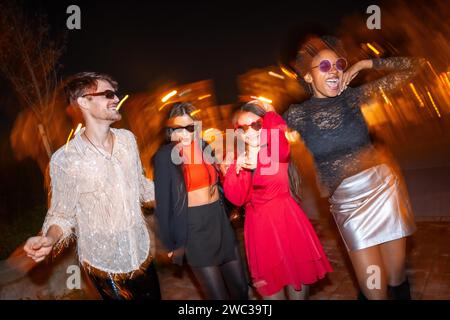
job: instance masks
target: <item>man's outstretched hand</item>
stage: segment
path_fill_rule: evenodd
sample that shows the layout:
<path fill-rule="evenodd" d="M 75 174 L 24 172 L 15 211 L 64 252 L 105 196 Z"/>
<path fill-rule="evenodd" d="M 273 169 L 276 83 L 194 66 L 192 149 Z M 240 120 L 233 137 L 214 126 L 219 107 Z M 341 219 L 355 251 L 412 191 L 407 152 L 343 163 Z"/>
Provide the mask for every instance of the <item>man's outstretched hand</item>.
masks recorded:
<path fill-rule="evenodd" d="M 55 242 L 52 237 L 40 236 L 36 236 L 34 237 L 30 237 L 26 242 L 24 246 L 24 250 L 27 254 L 27 256 L 33 259 L 37 263 L 43 261 L 48 254 L 52 251 L 53 246 Z"/>

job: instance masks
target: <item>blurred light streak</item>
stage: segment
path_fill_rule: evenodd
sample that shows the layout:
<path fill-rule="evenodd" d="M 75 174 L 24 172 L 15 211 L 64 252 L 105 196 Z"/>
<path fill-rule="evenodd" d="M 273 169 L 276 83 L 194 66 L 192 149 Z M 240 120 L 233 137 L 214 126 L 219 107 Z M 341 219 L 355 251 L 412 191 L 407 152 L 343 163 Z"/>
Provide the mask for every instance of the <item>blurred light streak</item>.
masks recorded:
<path fill-rule="evenodd" d="M 77 126 L 76 131 L 75 129 L 74 135 L 75 135 L 80 131 L 82 127 L 82 123 L 79 123 Z"/>
<path fill-rule="evenodd" d="M 431 63 L 427 60 L 427 64 L 437 78 L 439 78 L 438 74 L 436 72 Z"/>
<path fill-rule="evenodd" d="M 122 99 L 119 103 L 116 108 L 116 109 L 118 112 L 124 102 L 129 98 L 129 95 L 125 95 L 124 99 L 123 97 Z"/>
<path fill-rule="evenodd" d="M 202 138 L 209 143 L 215 142 L 216 138 L 216 136 L 222 136 L 223 134 L 223 132 L 215 128 L 209 128 L 205 130 L 204 130 L 202 134 Z"/>
<path fill-rule="evenodd" d="M 177 90 L 174 90 L 172 91 L 166 95 L 161 99 L 161 102 L 165 103 L 166 102 L 172 97 L 177 94 Z"/>
<path fill-rule="evenodd" d="M 74 131 L 75 130 L 71 129 L 70 133 L 67 139 L 65 147 L 65 151 L 67 151 L 68 144 L 71 138 Z"/>
<path fill-rule="evenodd" d="M 409 85 L 414 94 L 419 102 L 420 106 L 423 107 L 425 106 L 423 101 L 416 90 L 415 85 L 414 87 L 413 83 L 410 83 Z"/>
<path fill-rule="evenodd" d="M 270 71 L 267 73 L 271 76 L 281 79 L 285 79 L 285 78 L 284 76 L 274 72 Z"/>
<path fill-rule="evenodd" d="M 291 143 L 296 143 L 294 142 L 299 141 L 300 137 L 298 132 L 294 130 L 292 131 L 286 131 L 285 134 L 286 139 Z"/>
<path fill-rule="evenodd" d="M 448 77 L 447 73 L 443 72 L 441 74 L 442 82 L 443 82 L 445 86 L 446 84 L 449 88 L 450 90 L 450 81 Z"/>
<path fill-rule="evenodd" d="M 441 115 L 438 108 L 437 107 L 432 97 L 431 93 L 427 90 L 427 93 L 432 104 L 439 118 L 441 118 Z"/>
<path fill-rule="evenodd" d="M 197 110 L 196 110 L 190 113 L 190 115 L 191 117 L 201 112 L 201 110 L 199 109 Z"/>
<path fill-rule="evenodd" d="M 381 54 L 380 53 L 374 46 L 369 43 L 366 43 L 367 47 L 377 55 L 377 56 Z"/>
<path fill-rule="evenodd" d="M 166 103 L 165 103 L 157 109 L 159 110 L 157 111 L 161 111 L 165 106 L 169 104 L 167 101 Z"/>
<path fill-rule="evenodd" d="M 206 94 L 208 95 L 205 95 L 198 97 L 198 100 L 201 100 L 211 97 L 211 94 Z"/>
<path fill-rule="evenodd" d="M 389 100 L 387 96 L 384 92 L 382 88 L 383 87 L 379 87 L 380 90 L 383 98 L 386 103 L 392 106 L 392 104 L 390 100 Z"/>
<path fill-rule="evenodd" d="M 295 73 L 289 70 L 282 66 L 280 68 L 283 73 L 289 77 L 293 79 L 297 79 L 298 77 L 299 76 Z"/>
<path fill-rule="evenodd" d="M 179 97 L 181 97 L 191 92 L 193 90 L 189 88 L 190 89 L 187 89 L 178 94 Z"/>
<path fill-rule="evenodd" d="M 272 100 L 262 96 L 255 97 L 257 96 L 251 96 L 252 99 L 256 99 L 261 101 L 267 103 L 271 104 L 272 102 Z"/>

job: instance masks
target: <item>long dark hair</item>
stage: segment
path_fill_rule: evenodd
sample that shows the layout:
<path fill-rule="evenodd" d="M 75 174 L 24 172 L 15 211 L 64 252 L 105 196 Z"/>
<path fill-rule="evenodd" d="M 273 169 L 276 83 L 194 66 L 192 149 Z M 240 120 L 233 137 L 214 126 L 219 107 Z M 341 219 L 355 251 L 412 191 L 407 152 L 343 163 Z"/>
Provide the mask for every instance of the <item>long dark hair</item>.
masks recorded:
<path fill-rule="evenodd" d="M 175 102 L 166 106 L 167 109 L 169 109 L 166 119 L 167 121 L 170 119 L 187 115 L 188 116 L 194 121 L 199 121 L 199 119 L 194 115 L 192 115 L 194 111 L 198 110 L 191 103 L 187 102 Z M 165 128 L 165 134 L 166 142 L 171 142 L 171 136 L 173 132 L 173 129 L 172 129 L 167 126 Z"/>
<path fill-rule="evenodd" d="M 298 204 L 301 204 L 302 199 L 301 190 L 300 185 L 301 187 L 301 178 L 298 171 L 296 166 L 291 156 L 290 160 L 289 158 L 288 168 L 289 186 L 291 195 Z M 262 118 L 265 116 L 266 112 L 262 107 L 257 104 L 252 102 L 248 102 L 242 106 L 239 110 L 241 112 L 249 112 L 254 114 Z"/>
<path fill-rule="evenodd" d="M 194 121 L 199 121 L 201 120 L 192 113 L 197 110 L 195 106 L 188 102 L 175 102 L 168 105 L 169 110 L 168 112 L 166 121 L 167 121 L 173 118 L 187 115 Z M 173 132 L 173 129 L 167 126 L 166 126 L 165 130 L 166 142 L 171 144 L 171 136 Z M 207 145 L 206 141 L 199 139 L 200 146 L 202 153 L 202 163 L 206 169 L 206 164 L 203 158 L 203 152 Z M 211 196 L 214 192 L 214 184 L 212 184 L 212 178 L 210 174 L 209 170 L 207 170 L 210 187 L 209 190 Z M 212 164 L 216 169 L 218 171 L 215 165 L 216 164 Z M 198 138 L 194 135 L 194 139 Z"/>

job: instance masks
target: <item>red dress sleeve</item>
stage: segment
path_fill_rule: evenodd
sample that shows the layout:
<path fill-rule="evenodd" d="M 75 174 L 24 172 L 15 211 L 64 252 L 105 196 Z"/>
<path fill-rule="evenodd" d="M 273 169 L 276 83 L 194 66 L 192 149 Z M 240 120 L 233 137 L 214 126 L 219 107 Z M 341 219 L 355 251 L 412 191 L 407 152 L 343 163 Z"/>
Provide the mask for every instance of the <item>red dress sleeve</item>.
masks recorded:
<path fill-rule="evenodd" d="M 252 172 L 244 169 L 240 170 L 239 174 L 236 173 L 236 163 L 233 163 L 228 169 L 224 177 L 223 185 L 225 196 L 229 201 L 238 206 L 242 206 L 249 201 L 252 187 Z"/>
<path fill-rule="evenodd" d="M 275 112 L 269 111 L 271 112 L 267 112 L 263 119 L 263 124 L 262 128 L 266 130 L 266 134 L 262 134 L 261 139 L 261 145 L 267 144 L 269 158 L 275 152 L 279 152 L 279 162 L 288 162 L 289 158 L 290 150 L 289 143 L 286 137 L 287 126 L 284 120 L 280 115 Z"/>

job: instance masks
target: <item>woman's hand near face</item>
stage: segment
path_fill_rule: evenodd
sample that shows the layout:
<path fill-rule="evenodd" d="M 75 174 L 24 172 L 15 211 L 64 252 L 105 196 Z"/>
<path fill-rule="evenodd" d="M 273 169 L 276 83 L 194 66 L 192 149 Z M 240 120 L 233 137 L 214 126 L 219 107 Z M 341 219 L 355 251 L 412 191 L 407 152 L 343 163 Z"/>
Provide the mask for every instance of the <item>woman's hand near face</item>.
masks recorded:
<path fill-rule="evenodd" d="M 245 152 L 245 154 L 239 157 L 238 158 L 236 162 L 236 174 L 240 174 L 238 173 L 243 169 L 251 170 L 255 170 L 257 166 L 257 153 L 259 149 L 260 148 L 251 148 L 256 150 Z M 251 152 L 252 154 L 253 155 L 248 154 Z M 257 152 L 254 154 L 252 153 Z"/>
<path fill-rule="evenodd" d="M 371 69 L 373 65 L 372 60 L 368 59 L 364 60 L 361 60 L 356 63 L 346 70 L 343 74 L 342 79 L 340 82 L 340 89 L 339 94 L 340 94 L 346 89 L 349 84 L 358 74 L 361 70 L 367 69 Z"/>

